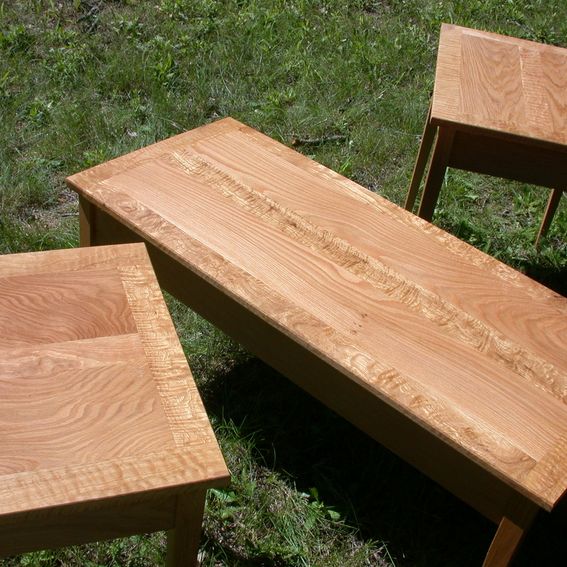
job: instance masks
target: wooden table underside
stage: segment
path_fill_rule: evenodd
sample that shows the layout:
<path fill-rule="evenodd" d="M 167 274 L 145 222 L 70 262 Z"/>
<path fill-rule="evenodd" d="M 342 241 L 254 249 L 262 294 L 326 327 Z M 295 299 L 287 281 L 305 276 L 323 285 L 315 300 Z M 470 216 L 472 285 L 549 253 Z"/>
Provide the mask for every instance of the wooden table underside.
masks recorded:
<path fill-rule="evenodd" d="M 507 560 L 538 507 L 550 510 L 565 492 L 567 364 L 565 354 L 567 301 L 554 293 L 370 192 L 232 119 L 222 120 L 73 176 L 68 183 L 81 194 L 83 245 L 145 239 L 161 285 L 309 392 L 500 525 L 487 561 Z"/>

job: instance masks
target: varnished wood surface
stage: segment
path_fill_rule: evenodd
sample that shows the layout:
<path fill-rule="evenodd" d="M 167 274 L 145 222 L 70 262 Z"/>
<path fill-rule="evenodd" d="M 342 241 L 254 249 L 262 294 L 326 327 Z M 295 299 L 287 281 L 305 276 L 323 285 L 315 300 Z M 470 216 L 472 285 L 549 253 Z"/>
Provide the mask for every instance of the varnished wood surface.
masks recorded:
<path fill-rule="evenodd" d="M 352 380 L 338 369 L 289 335 L 232 298 L 151 244 L 146 245 L 161 286 L 231 336 L 237 338 L 243 346 L 261 358 L 313 396 L 470 505 L 498 525 L 510 500 L 516 500 L 518 496 L 514 489 L 401 413 L 369 392 L 362 384 Z M 96 214 L 97 235 L 96 240 L 97 245 L 114 242 L 137 242 L 141 237 L 107 214 L 97 209 Z"/>
<path fill-rule="evenodd" d="M 120 276 L 116 270 L 90 270 L 52 273 L 35 275 L 4 277 L 0 280 L 0 293 L 5 307 L 0 314 L 0 348 L 17 347 L 27 344 L 34 346 L 38 344 L 63 343 L 103 336 L 124 335 L 135 332 L 135 325 L 123 290 Z M 7 305 L 8 298 L 11 298 L 12 305 Z"/>
<path fill-rule="evenodd" d="M 551 509 L 566 489 L 567 389 L 567 300 L 361 187 L 229 118 L 171 139 L 71 177 L 69 182 L 81 195 L 143 237 L 170 257 L 353 381 L 543 507 Z"/>
<path fill-rule="evenodd" d="M 37 512 L 56 510 L 63 505 L 73 513 L 90 510 L 93 502 L 148 493 L 154 494 L 191 487 L 203 488 L 226 483 L 228 473 L 155 278 L 143 244 L 0 256 L 0 537 L 4 537 L 23 517 L 22 531 Z M 173 526 L 173 520 L 166 526 L 158 519 L 146 519 L 145 526 L 161 524 L 162 529 Z M 63 541 L 75 542 L 69 530 Z M 39 531 L 45 530 L 45 522 L 37 521 Z M 137 531 L 133 523 L 122 529 Z"/>
<path fill-rule="evenodd" d="M 455 124 L 562 146 L 567 146 L 567 53 L 566 49 L 443 23 L 441 29 L 432 110 L 432 123 Z"/>
<path fill-rule="evenodd" d="M 438 135 L 418 213 L 422 219 L 431 220 L 447 166 L 552 188 L 557 202 L 567 181 L 567 50 L 546 45 L 447 24 L 441 26 L 434 91 L 422 141 L 409 189 L 405 207 L 411 211 L 426 164 L 434 134 Z M 535 244 L 546 234 L 553 215 L 554 208 L 547 208 Z"/>

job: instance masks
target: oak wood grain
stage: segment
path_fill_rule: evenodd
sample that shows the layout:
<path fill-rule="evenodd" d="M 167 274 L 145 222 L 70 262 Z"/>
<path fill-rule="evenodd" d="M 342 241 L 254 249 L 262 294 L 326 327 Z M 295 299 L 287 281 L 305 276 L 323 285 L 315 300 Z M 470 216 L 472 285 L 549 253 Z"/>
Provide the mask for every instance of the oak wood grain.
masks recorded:
<path fill-rule="evenodd" d="M 565 476 L 555 467 L 557 447 L 567 430 L 566 300 L 502 264 L 327 169 L 235 121 L 227 119 L 161 143 L 71 177 L 68 182 L 86 198 L 180 264 L 363 387 L 369 392 L 549 510 L 566 489 Z M 550 457 L 555 466 L 544 465 Z M 547 479 L 540 482 L 537 470 Z"/>
<path fill-rule="evenodd" d="M 19 472 L 109 460 L 119 457 L 175 448 L 160 400 L 145 362 L 144 353 L 137 334 L 130 334 L 74 342 L 77 352 L 75 356 L 59 351 L 55 345 L 0 351 L 7 361 L 0 360 L 0 398 L 3 402 L 0 417 L 0 476 Z M 104 362 L 92 360 L 89 354 L 92 343 L 97 352 L 104 349 Z"/>
<path fill-rule="evenodd" d="M 441 29 L 431 118 L 434 124 L 458 124 L 504 136 L 520 137 L 545 146 L 567 146 L 567 50 L 557 47 L 443 23 Z"/>
<path fill-rule="evenodd" d="M 353 380 L 347 380 L 342 372 L 296 341 L 282 330 L 276 328 L 251 310 L 235 301 L 209 282 L 200 277 L 179 262 L 172 262 L 166 253 L 152 245 L 148 245 L 148 251 L 162 287 L 230 335 L 236 338 L 248 349 L 270 364 L 305 390 L 407 461 L 418 468 L 493 521 L 499 523 L 507 503 L 516 493 L 514 489 L 476 464 L 470 455 L 464 455 L 369 392 L 367 388 Z M 137 242 L 141 237 L 99 209 L 96 213 L 96 223 L 100 230 L 95 240 L 100 244 L 112 242 Z"/>
<path fill-rule="evenodd" d="M 186 490 L 198 489 L 200 496 L 207 487 L 227 484 L 228 473 L 173 326 L 143 243 L 128 245 L 0 256 L 0 555 L 44 547 L 69 544 L 151 530 L 172 528 L 175 524 L 175 501 Z M 26 541 L 33 536 L 35 541 L 26 548 Z"/>
<path fill-rule="evenodd" d="M 33 275 L 0 277 L 0 348 L 26 344 L 55 343 L 67 341 L 131 333 L 135 331 L 134 322 L 124 294 L 120 277 L 116 270 L 86 270 L 79 272 L 64 272 Z"/>

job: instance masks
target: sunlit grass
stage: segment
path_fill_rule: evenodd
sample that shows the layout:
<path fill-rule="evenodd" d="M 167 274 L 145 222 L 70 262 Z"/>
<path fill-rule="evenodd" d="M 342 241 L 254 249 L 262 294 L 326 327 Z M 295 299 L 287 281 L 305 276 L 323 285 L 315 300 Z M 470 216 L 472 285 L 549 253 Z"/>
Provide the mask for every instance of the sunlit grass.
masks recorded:
<path fill-rule="evenodd" d="M 0 254 L 78 245 L 77 201 L 64 185 L 66 175 L 229 114 L 279 140 L 328 138 L 329 142 L 296 148 L 399 204 L 406 194 L 431 91 L 440 22 L 453 22 L 567 47 L 567 4 L 562 0 L 517 1 L 487 0 L 348 0 L 157 0 L 151 3 L 133 0 L 0 1 Z M 169 297 L 169 302 L 182 342 L 234 478 L 229 490 L 210 492 L 205 520 L 202 557 L 204 565 L 332 565 L 478 565 L 491 537 L 491 525 L 257 361 L 213 327 Z M 565 292 L 567 261 L 567 198 L 563 201 L 540 251 L 532 246 L 548 194 L 547 190 L 456 171 L 448 172 L 434 221 L 467 242 Z M 32 554 L 2 561 L 1 566 L 110 565 L 150 566 L 164 559 L 164 534 L 155 535 Z M 541 565 L 550 549 L 536 539 L 522 560 Z"/>

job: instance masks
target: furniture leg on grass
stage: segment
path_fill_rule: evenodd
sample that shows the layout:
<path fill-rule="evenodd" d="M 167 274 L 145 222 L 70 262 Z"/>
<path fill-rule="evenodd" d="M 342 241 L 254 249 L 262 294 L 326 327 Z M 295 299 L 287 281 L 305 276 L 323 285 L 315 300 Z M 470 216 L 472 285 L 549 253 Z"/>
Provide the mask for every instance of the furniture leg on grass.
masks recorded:
<path fill-rule="evenodd" d="M 552 189 L 546 208 L 542 222 L 536 240 L 536 246 L 538 246 L 542 238 L 546 235 L 559 204 L 562 195 L 565 189 Z"/>
<path fill-rule="evenodd" d="M 411 211 L 422 179 L 435 133 L 437 138 L 418 213 L 424 219 L 431 221 L 447 166 L 547 187 L 553 189 L 536 241 L 536 246 L 547 232 L 567 181 L 567 130 L 565 126 L 565 110 L 567 103 L 567 50 L 561 48 L 443 23 L 440 36 L 434 90 L 414 171 L 404 207 Z"/>
<path fill-rule="evenodd" d="M 198 565 L 197 557 L 200 539 L 201 525 L 205 504 L 206 493 L 203 490 L 195 494 L 191 493 L 177 496 L 175 516 L 175 527 L 168 532 L 167 551 L 167 567 L 179 567 L 184 566 L 191 567 Z"/>
<path fill-rule="evenodd" d="M 409 189 L 404 206 L 406 210 L 412 211 L 419 188 L 430 154 L 436 131 L 430 122 L 431 106 L 430 106 L 424 128 L 420 144 L 419 151 L 414 168 Z"/>
<path fill-rule="evenodd" d="M 454 137 L 454 131 L 449 129 L 438 130 L 430 167 L 427 176 L 423 194 L 418 211 L 418 215 L 426 220 L 430 221 L 432 217 L 448 164 Z"/>
<path fill-rule="evenodd" d="M 195 566 L 206 488 L 227 485 L 228 473 L 143 244 L 120 245 L 0 256 L 0 507 L 0 557 L 33 551 L 161 530 L 173 530 L 169 566 Z M 83 235 L 89 226 L 82 215 Z"/>
<path fill-rule="evenodd" d="M 499 525 L 486 565 L 505 565 L 513 555 L 535 509 L 553 510 L 567 490 L 567 327 L 567 300 L 416 216 L 233 119 L 224 119 L 150 146 L 68 178 L 69 186 L 79 193 L 90 237 L 86 244 L 145 241 L 160 285 L 314 396 Z M 442 136 L 440 149 L 451 141 Z"/>

